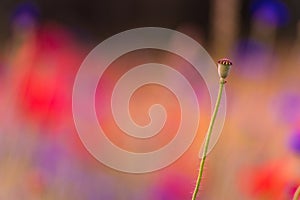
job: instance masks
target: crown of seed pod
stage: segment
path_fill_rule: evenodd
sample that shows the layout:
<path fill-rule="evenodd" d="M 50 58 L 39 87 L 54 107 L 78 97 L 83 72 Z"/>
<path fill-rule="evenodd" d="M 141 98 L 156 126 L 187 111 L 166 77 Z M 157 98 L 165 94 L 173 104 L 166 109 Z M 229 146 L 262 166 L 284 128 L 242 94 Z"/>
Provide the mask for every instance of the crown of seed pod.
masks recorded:
<path fill-rule="evenodd" d="M 229 59 L 223 58 L 222 60 L 221 58 L 218 62 L 218 71 L 220 78 L 226 79 L 225 78 L 228 76 L 230 68 L 231 68 L 232 64 L 232 63 Z"/>

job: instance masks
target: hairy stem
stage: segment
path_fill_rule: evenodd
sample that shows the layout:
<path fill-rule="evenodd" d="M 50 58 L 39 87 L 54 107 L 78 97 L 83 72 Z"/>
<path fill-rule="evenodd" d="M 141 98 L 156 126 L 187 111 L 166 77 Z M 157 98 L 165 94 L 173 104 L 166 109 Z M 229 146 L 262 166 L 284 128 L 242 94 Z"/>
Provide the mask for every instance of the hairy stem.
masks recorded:
<path fill-rule="evenodd" d="M 205 162 L 209 145 L 210 139 L 215 121 L 219 108 L 223 90 L 224 86 L 224 85 L 226 82 L 225 80 L 221 78 L 220 81 L 219 90 L 217 99 L 211 120 L 209 126 L 207 135 L 205 139 L 203 154 L 200 165 L 198 176 L 195 188 L 193 193 L 192 200 L 196 200 L 197 195 L 199 190 L 200 183 L 202 178 L 204 167 Z"/>
<path fill-rule="evenodd" d="M 294 194 L 293 200 L 299 200 L 300 198 L 300 185 L 299 185 L 295 193 Z"/>

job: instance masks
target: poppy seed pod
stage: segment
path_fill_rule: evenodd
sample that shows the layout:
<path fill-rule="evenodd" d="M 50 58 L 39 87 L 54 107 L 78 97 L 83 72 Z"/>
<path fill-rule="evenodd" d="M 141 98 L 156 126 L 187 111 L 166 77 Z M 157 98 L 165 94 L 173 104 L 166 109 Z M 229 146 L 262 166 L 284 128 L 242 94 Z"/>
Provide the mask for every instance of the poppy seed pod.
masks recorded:
<path fill-rule="evenodd" d="M 224 59 L 220 59 L 218 62 L 218 71 L 220 78 L 224 79 L 228 76 L 230 68 L 231 68 L 232 64 L 232 63 L 229 59 L 223 58 Z"/>

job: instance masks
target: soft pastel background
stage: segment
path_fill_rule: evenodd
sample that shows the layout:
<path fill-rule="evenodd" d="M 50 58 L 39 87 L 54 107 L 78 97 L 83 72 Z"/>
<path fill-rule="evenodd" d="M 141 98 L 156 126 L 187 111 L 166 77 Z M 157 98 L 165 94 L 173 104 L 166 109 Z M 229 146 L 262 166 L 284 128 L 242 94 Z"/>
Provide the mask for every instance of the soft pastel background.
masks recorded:
<path fill-rule="evenodd" d="M 234 64 L 227 85 L 227 115 L 225 125 L 219 141 L 208 157 L 204 173 L 204 180 L 200 189 L 199 199 L 215 200 L 226 199 L 253 200 L 291 200 L 293 192 L 300 183 L 300 6 L 299 0 L 210 0 L 171 0 L 149 1 L 127 0 L 98 1 L 60 0 L 31 1 L 1 0 L 0 8 L 0 199 L 11 200 L 59 200 L 63 199 L 82 200 L 179 200 L 190 199 L 195 183 L 199 163 L 198 154 L 210 117 L 210 100 L 201 77 L 197 89 L 201 111 L 201 122 L 196 140 L 184 155 L 177 161 L 167 168 L 148 174 L 126 174 L 111 169 L 96 161 L 85 149 L 76 133 L 71 110 L 71 100 L 73 82 L 80 64 L 91 49 L 106 38 L 126 29 L 147 26 L 159 26 L 178 30 L 192 37 L 205 47 L 213 59 L 217 60 L 222 57 L 230 57 Z M 150 151 L 161 147 L 171 139 L 178 126 L 178 103 L 170 92 L 160 87 L 154 86 L 137 92 L 131 103 L 132 112 L 138 123 L 147 123 L 145 116 L 145 107 L 157 101 L 165 105 L 168 112 L 172 113 L 166 127 L 162 133 L 149 141 L 134 141 L 120 133 L 109 115 L 100 115 L 108 109 L 100 96 L 97 96 L 98 115 L 107 131 L 110 139 L 116 144 L 131 151 Z M 172 55 L 149 50 L 128 55 L 121 59 L 106 74 L 98 88 L 109 90 L 111 85 L 125 68 L 152 60 L 172 65 L 187 75 L 192 73 L 188 64 Z"/>

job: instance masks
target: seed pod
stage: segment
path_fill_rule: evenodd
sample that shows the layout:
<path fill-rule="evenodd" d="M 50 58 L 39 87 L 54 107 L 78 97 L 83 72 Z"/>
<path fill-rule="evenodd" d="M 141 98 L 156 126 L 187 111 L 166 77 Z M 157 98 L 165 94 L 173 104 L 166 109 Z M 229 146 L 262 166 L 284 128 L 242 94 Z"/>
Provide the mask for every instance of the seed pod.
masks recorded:
<path fill-rule="evenodd" d="M 218 71 L 220 78 L 226 79 L 225 78 L 228 76 L 230 68 L 231 68 L 232 64 L 232 63 L 229 59 L 223 58 L 222 60 L 221 58 L 218 62 Z"/>

